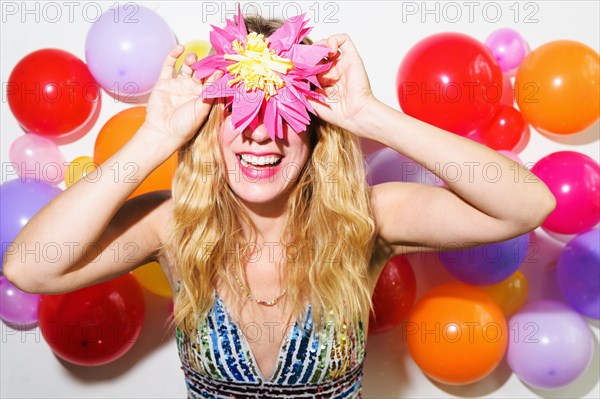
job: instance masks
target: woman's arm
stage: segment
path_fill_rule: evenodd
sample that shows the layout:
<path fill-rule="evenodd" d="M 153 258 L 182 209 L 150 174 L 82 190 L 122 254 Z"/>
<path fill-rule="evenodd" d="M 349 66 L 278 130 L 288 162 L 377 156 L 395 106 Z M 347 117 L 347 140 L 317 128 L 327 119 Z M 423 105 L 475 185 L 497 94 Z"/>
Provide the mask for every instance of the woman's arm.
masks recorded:
<path fill-rule="evenodd" d="M 310 100 L 320 118 L 346 129 L 361 137 L 377 141 L 409 157 L 433 172 L 448 184 L 447 188 L 437 187 L 414 183 L 393 182 L 374 186 L 371 193 L 379 236 L 385 241 L 398 247 L 396 252 L 439 251 L 452 242 L 454 249 L 507 240 L 532 230 L 539 226 L 555 206 L 555 199 L 546 185 L 523 167 L 493 150 L 468 139 L 438 128 L 404 114 L 378 101 L 372 93 L 367 75 L 361 58 L 351 39 L 345 34 L 331 36 L 316 43 L 330 46 L 329 58 L 333 61 L 333 67 L 318 77 L 323 88 L 321 92 L 328 98 L 326 102 Z M 444 169 L 450 166 L 459 172 L 457 176 L 444 176 Z"/>
<path fill-rule="evenodd" d="M 169 192 L 156 191 L 126 200 L 150 173 L 164 162 L 180 147 L 192 138 L 206 118 L 211 108 L 212 99 L 204 100 L 200 96 L 204 87 L 216 78 L 216 73 L 204 82 L 182 75 L 173 76 L 175 62 L 185 49 L 179 44 L 165 58 L 158 80 L 153 89 L 147 104 L 145 121 L 129 142 L 85 178 L 78 181 L 50 201 L 24 226 L 6 252 L 3 272 L 7 279 L 23 291 L 50 294 L 66 292 L 111 279 L 129 271 L 151 259 L 161 243 L 159 229 L 164 229 L 165 211 L 168 207 Z M 60 251 L 60 255 L 46 260 L 43 249 L 51 244 Z M 196 55 L 188 55 L 182 67 L 191 75 L 190 65 L 196 61 Z M 131 165 L 135 165 L 135 173 L 131 175 Z M 114 178 L 127 175 L 127 180 Z"/>
<path fill-rule="evenodd" d="M 50 294 L 67 292 L 115 277 L 140 265 L 158 246 L 157 236 L 152 228 L 155 211 L 162 201 L 153 193 L 142 195 L 125 202 L 129 196 L 150 173 L 170 156 L 160 141 L 154 140 L 141 129 L 127 144 L 96 169 L 59 194 L 34 215 L 22 229 L 7 250 L 3 272 L 7 279 L 20 289 L 27 292 Z M 51 258 L 47 258 L 45 248 L 55 248 Z M 135 174 L 131 174 L 131 165 L 135 165 Z M 127 175 L 127 181 L 115 178 Z"/>
<path fill-rule="evenodd" d="M 457 246 L 470 246 L 476 243 L 496 242 L 517 236 L 538 227 L 555 207 L 555 198 L 545 184 L 520 164 L 481 144 L 438 128 L 402 113 L 378 101 L 372 101 L 355 119 L 351 128 L 360 136 L 377 141 L 409 157 L 433 172 L 448 184 L 448 188 L 429 186 L 413 183 L 387 183 L 373 187 L 372 193 L 381 236 L 387 241 L 393 243 L 403 243 L 409 248 L 420 245 L 425 247 L 417 250 L 437 250 L 451 241 Z M 452 176 L 444 176 L 444 170 L 452 171 Z"/>

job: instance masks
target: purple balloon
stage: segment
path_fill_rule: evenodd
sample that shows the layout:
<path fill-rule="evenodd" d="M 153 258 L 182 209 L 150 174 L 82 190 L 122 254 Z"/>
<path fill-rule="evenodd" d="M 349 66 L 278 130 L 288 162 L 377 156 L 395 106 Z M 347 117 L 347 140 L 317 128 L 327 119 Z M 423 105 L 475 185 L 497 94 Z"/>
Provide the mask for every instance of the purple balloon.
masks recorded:
<path fill-rule="evenodd" d="M 90 71 L 98 83 L 106 90 L 119 96 L 125 95 L 138 97 L 151 91 L 159 76 L 162 63 L 169 52 L 177 43 L 175 36 L 169 26 L 158 14 L 146 7 L 141 6 L 135 3 L 125 3 L 116 8 L 112 8 L 103 13 L 90 29 L 86 37 L 85 50 L 86 61 Z"/>
<path fill-rule="evenodd" d="M 579 234 L 569 241 L 560 254 L 557 265 L 557 277 L 560 289 L 567 301 L 575 310 L 584 315 L 596 319 L 600 319 L 600 229 L 596 228 Z"/>
<path fill-rule="evenodd" d="M 4 255 L 9 245 L 15 238 L 28 221 L 47 203 L 53 198 L 62 192 L 60 188 L 45 182 L 37 180 L 25 179 L 16 179 L 5 182 L 0 187 L 0 196 L 2 200 L 0 202 L 0 236 L 2 263 L 4 263 Z"/>
<path fill-rule="evenodd" d="M 17 288 L 3 276 L 0 276 L 0 318 L 10 323 L 29 324 L 36 323 L 38 316 L 38 306 L 40 294 L 33 294 L 22 291 Z"/>
<path fill-rule="evenodd" d="M 584 318 L 567 305 L 553 300 L 540 300 L 526 305 L 509 319 L 509 328 L 510 334 L 507 355 L 507 360 L 511 369 L 522 381 L 531 386 L 542 389 L 553 389 L 562 387 L 572 382 L 585 372 L 592 360 L 594 345 L 592 333 Z"/>
<path fill-rule="evenodd" d="M 515 30 L 508 28 L 503 28 L 493 32 L 485 41 L 485 45 L 491 50 L 503 72 L 509 71 L 519 66 L 526 55 L 528 51 L 528 45 L 520 34 Z"/>
<path fill-rule="evenodd" d="M 452 251 L 445 251 L 442 247 L 440 254 L 441 262 L 445 268 L 452 276 L 465 283 L 472 285 L 490 285 L 498 283 L 510 277 L 520 266 L 523 262 L 526 256 L 529 243 L 529 233 L 527 233 L 506 241 L 499 242 L 463 249 Z"/>
<path fill-rule="evenodd" d="M 401 182 L 412 182 L 440 186 L 445 184 L 440 178 L 408 157 L 390 148 L 386 147 L 370 155 L 367 160 L 367 178 L 370 185 L 396 181 Z"/>

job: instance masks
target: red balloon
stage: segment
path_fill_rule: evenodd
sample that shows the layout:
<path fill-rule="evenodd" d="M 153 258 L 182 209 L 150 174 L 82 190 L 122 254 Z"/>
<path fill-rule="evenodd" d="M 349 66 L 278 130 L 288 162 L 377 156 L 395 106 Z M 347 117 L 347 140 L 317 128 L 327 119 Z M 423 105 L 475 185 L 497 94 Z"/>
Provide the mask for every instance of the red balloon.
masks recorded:
<path fill-rule="evenodd" d="M 503 84 L 502 95 L 500 101 L 501 104 L 509 106 L 514 106 L 515 102 L 514 91 L 514 85 L 509 75 L 505 73 L 503 76 Z"/>
<path fill-rule="evenodd" d="M 517 148 L 519 143 L 526 137 L 529 131 L 529 126 L 520 112 L 511 106 L 502 106 L 497 116 L 493 119 L 491 123 L 482 129 L 481 135 L 483 144 L 495 150 L 504 150 L 513 151 Z"/>
<path fill-rule="evenodd" d="M 408 315 L 415 301 L 416 295 L 416 278 L 411 266 L 405 256 L 399 255 L 389 260 L 382 271 L 378 280 L 373 296 L 375 319 L 371 313 L 369 324 L 369 334 L 378 334 L 391 330 L 401 323 Z"/>
<path fill-rule="evenodd" d="M 113 361 L 125 354 L 135 343 L 141 332 L 145 311 L 143 294 L 138 282 L 128 273 L 114 279 L 64 294 L 54 295 L 41 295 L 38 313 L 39 325 L 44 338 L 55 354 L 67 361 L 84 366 L 93 366 L 102 365 Z"/>
<path fill-rule="evenodd" d="M 85 124 L 93 115 L 96 108 L 100 103 L 101 94 L 100 87 L 90 73 L 85 63 L 71 53 L 58 49 L 42 49 L 29 54 L 19 61 L 10 74 L 6 90 L 10 109 L 20 125 L 27 132 L 34 133 L 52 138 L 62 138 Z"/>
<path fill-rule="evenodd" d="M 502 95 L 503 81 L 502 71 L 490 50 L 483 44 L 470 36 L 458 33 L 440 33 L 428 37 L 417 43 L 405 56 L 398 70 L 396 79 L 398 99 L 402 110 L 409 115 L 443 129 L 464 136 L 489 123 L 498 111 Z"/>

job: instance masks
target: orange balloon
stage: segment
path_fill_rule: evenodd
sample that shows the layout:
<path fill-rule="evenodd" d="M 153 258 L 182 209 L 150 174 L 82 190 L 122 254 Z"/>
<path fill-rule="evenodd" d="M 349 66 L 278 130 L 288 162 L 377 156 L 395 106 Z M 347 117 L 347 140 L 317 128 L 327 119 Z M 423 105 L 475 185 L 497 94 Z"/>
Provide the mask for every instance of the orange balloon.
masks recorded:
<path fill-rule="evenodd" d="M 565 135 L 580 132 L 594 123 L 600 117 L 600 66 L 599 55 L 591 48 L 579 42 L 568 40 L 559 40 L 544 44 L 527 55 L 518 69 L 515 82 L 515 98 L 524 117 L 537 131 Z"/>
<path fill-rule="evenodd" d="M 171 289 L 168 281 L 159 263 L 154 261 L 152 261 L 133 270 L 132 273 L 139 283 L 146 289 L 155 294 L 166 297 L 171 297 L 172 295 Z"/>
<path fill-rule="evenodd" d="M 146 106 L 139 106 L 130 108 L 120 112 L 107 121 L 100 131 L 96 140 L 94 151 L 94 160 L 97 164 L 101 164 L 109 158 L 125 145 L 134 135 L 144 122 L 146 114 Z M 137 196 L 148 192 L 160 190 L 170 190 L 177 163 L 177 152 L 176 152 L 149 175 L 136 189 L 129 198 L 133 198 Z M 132 164 L 130 165 L 121 165 L 117 168 L 106 169 L 106 173 L 112 173 L 115 181 L 122 182 L 132 181 L 131 177 L 136 170 L 137 165 Z"/>
<path fill-rule="evenodd" d="M 517 271 L 508 278 L 496 284 L 487 286 L 480 286 L 481 289 L 488 293 L 501 308 L 506 318 L 510 317 L 520 309 L 526 303 L 528 292 L 528 282 L 525 276 L 519 271 Z"/>
<path fill-rule="evenodd" d="M 446 283 L 429 290 L 416 304 L 407 322 L 405 332 L 409 350 L 416 363 L 427 376 L 435 380 L 446 384 L 457 385 L 473 383 L 489 375 L 500 363 L 506 351 L 508 340 L 507 322 L 499 307 L 488 294 L 478 288 L 460 283 Z"/>

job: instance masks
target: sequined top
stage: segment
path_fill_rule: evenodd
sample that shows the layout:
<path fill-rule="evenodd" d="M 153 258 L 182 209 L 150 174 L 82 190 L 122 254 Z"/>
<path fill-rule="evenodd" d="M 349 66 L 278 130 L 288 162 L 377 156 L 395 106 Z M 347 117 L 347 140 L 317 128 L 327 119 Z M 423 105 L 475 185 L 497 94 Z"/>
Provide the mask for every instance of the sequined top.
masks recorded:
<path fill-rule="evenodd" d="M 307 305 L 304 322 L 296 321 L 283 341 L 271 377 L 264 378 L 246 337 L 229 312 L 215 290 L 214 304 L 191 337 L 176 327 L 176 340 L 188 391 L 188 398 L 362 398 L 361 382 L 366 351 L 363 323 L 360 319 L 352 329 L 346 323 L 336 330 L 331 320 L 324 328 L 316 328 L 318 324 L 312 321 L 312 304 Z"/>

